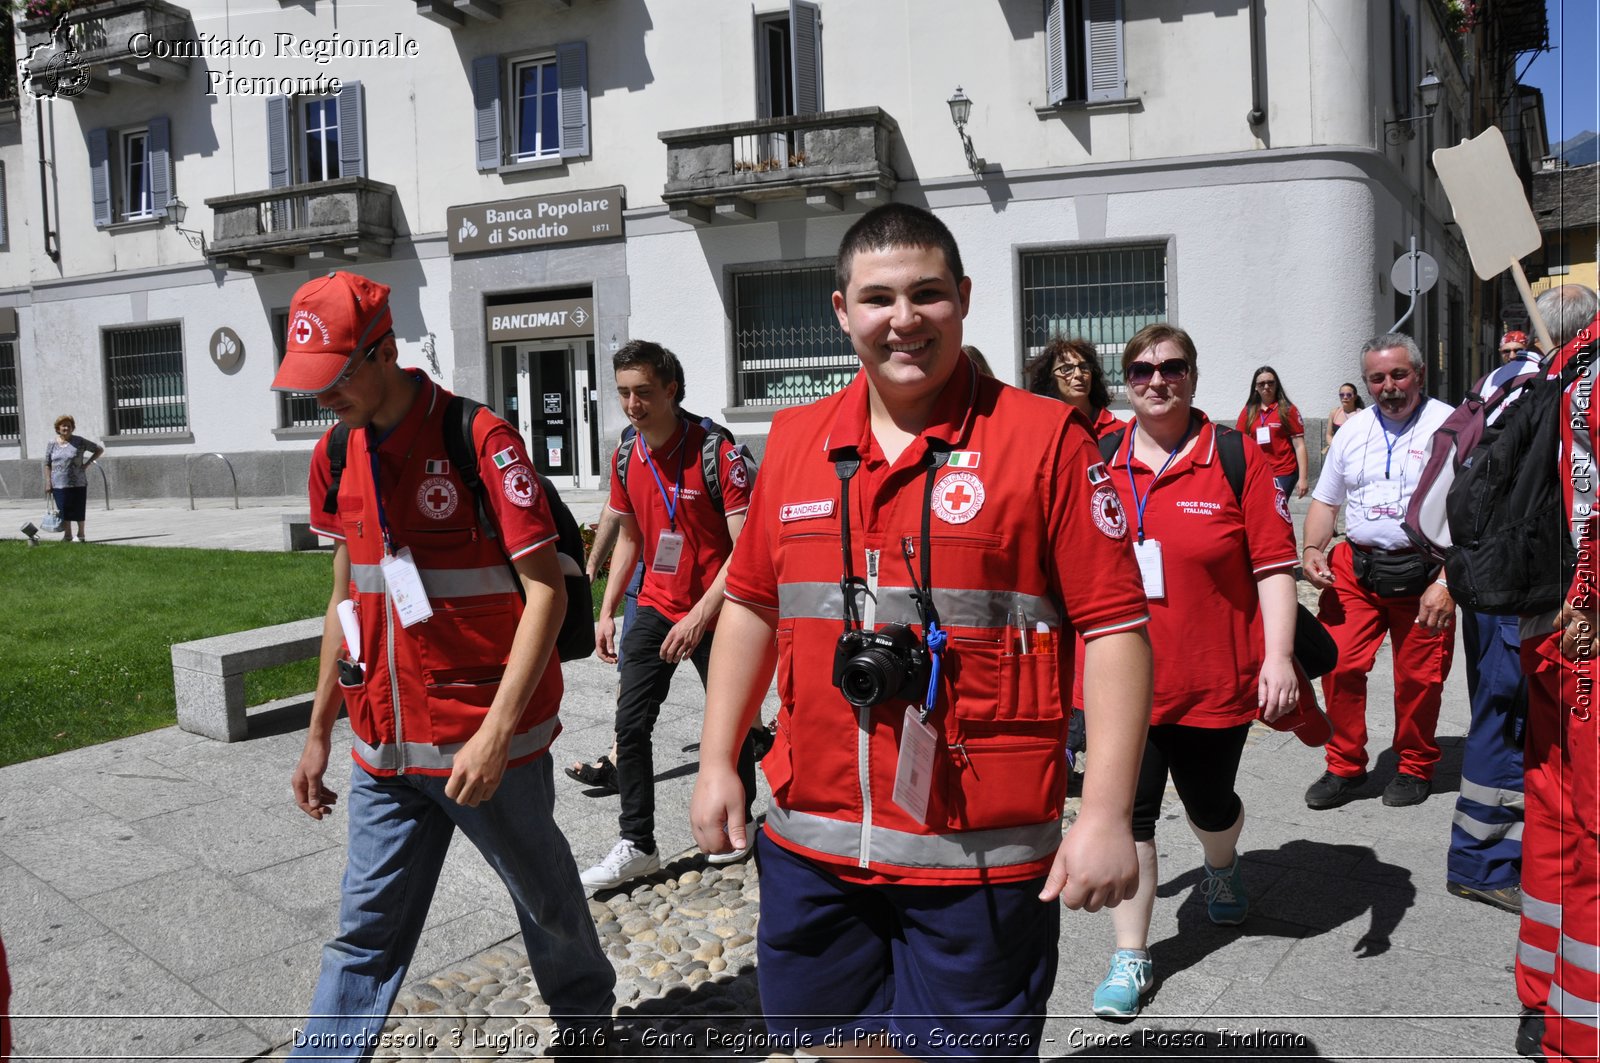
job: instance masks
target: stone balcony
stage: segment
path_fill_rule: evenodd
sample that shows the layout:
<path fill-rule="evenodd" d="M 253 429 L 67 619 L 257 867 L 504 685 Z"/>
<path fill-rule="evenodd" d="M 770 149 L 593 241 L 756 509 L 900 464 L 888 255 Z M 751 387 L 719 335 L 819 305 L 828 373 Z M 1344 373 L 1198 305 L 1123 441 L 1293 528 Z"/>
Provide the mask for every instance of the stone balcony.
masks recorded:
<path fill-rule="evenodd" d="M 106 95 L 116 84 L 154 85 L 187 79 L 192 61 L 189 57 L 161 58 L 154 54 L 163 42 L 177 45 L 180 52 L 196 40 L 190 12 L 161 0 L 107 0 L 78 7 L 64 15 L 65 43 L 54 36 L 56 19 L 44 18 L 21 21 L 18 26 L 24 36 L 23 62 L 29 85 L 36 94 L 71 98 L 80 95 Z"/>
<path fill-rule="evenodd" d="M 226 268 L 259 273 L 314 268 L 389 259 L 394 238 L 393 217 L 395 187 L 359 176 L 211 198 L 205 201 L 214 213 L 214 238 L 206 249 L 209 262 Z"/>
<path fill-rule="evenodd" d="M 469 24 L 498 22 L 503 16 L 504 9 L 530 0 L 415 0 L 418 15 L 452 29 L 460 29 Z M 571 8 L 573 0 L 540 0 L 544 9 L 556 11 Z"/>
<path fill-rule="evenodd" d="M 898 180 L 891 164 L 891 149 L 899 128 L 895 120 L 879 108 L 871 107 L 668 131 L 658 134 L 668 150 L 668 173 L 663 195 L 672 217 L 702 226 L 721 220 L 754 220 L 761 202 L 799 199 L 818 212 L 839 212 L 851 201 L 873 205 L 888 200 Z"/>

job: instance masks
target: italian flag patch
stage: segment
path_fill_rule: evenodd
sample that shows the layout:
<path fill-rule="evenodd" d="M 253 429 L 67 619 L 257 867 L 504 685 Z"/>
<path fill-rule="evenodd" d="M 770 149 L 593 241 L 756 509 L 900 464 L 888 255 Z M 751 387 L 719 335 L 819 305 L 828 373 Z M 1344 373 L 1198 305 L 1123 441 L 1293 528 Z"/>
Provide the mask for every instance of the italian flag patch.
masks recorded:
<path fill-rule="evenodd" d="M 448 473 L 449 469 L 449 462 L 446 460 L 429 460 L 425 462 L 425 471 L 427 475 L 444 475 Z"/>
<path fill-rule="evenodd" d="M 499 452 L 495 453 L 492 458 L 496 468 L 502 470 L 513 464 L 518 460 L 514 448 L 508 447 Z"/>
<path fill-rule="evenodd" d="M 954 468 L 975 468 L 979 465 L 981 453 L 973 451 L 952 451 L 949 455 L 947 465 Z"/>

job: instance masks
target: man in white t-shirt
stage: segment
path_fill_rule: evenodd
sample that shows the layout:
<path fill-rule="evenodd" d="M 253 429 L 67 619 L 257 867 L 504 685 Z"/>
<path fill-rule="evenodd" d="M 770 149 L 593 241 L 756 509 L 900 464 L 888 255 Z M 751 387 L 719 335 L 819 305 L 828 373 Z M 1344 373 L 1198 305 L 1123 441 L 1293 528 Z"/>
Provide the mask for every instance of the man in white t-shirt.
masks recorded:
<path fill-rule="evenodd" d="M 1327 712 L 1335 732 L 1325 751 L 1327 770 L 1305 793 L 1308 807 L 1325 810 L 1348 802 L 1367 778 L 1366 699 L 1368 675 L 1386 633 L 1391 641 L 1394 679 L 1396 775 L 1383 792 L 1383 803 L 1392 806 L 1416 805 L 1427 799 L 1439 753 L 1435 735 L 1443 684 L 1452 663 L 1454 604 L 1440 570 L 1428 564 L 1408 540 L 1401 523 L 1426 460 L 1430 438 L 1453 408 L 1424 395 L 1425 362 L 1415 342 L 1406 334 L 1390 333 L 1369 339 L 1362 349 L 1361 370 L 1374 403 L 1351 416 L 1332 441 L 1305 521 L 1303 567 L 1309 582 L 1322 589 L 1319 617 L 1339 646 L 1339 664 L 1323 680 Z M 1331 547 L 1338 507 L 1345 504 L 1346 541 Z"/>

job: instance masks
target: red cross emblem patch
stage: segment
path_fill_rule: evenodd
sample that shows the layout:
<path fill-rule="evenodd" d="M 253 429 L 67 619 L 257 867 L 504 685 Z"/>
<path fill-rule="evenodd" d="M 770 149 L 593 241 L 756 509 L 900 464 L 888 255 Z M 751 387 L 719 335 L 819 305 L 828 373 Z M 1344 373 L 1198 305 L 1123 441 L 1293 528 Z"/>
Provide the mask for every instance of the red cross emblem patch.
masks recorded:
<path fill-rule="evenodd" d="M 935 485 L 932 494 L 932 507 L 934 514 L 947 523 L 955 525 L 967 523 L 977 515 L 985 500 L 985 490 L 977 475 L 971 472 L 959 471 L 946 473 Z"/>
<path fill-rule="evenodd" d="M 519 507 L 528 508 L 533 507 L 538 495 L 538 482 L 534 474 L 525 464 L 516 463 L 502 471 L 502 488 L 508 500 Z"/>
<path fill-rule="evenodd" d="M 1091 513 L 1095 526 L 1107 537 L 1117 541 L 1124 538 L 1128 529 L 1127 519 L 1115 489 L 1108 483 L 1095 488 L 1090 501 Z"/>
<path fill-rule="evenodd" d="M 420 512 L 431 519 L 444 520 L 454 513 L 459 503 L 457 488 L 451 480 L 443 477 L 433 477 L 424 480 L 418 490 L 416 498 Z"/>
<path fill-rule="evenodd" d="M 312 340 L 313 327 L 309 320 L 302 317 L 296 320 L 293 331 L 293 340 L 297 345 L 304 346 Z"/>

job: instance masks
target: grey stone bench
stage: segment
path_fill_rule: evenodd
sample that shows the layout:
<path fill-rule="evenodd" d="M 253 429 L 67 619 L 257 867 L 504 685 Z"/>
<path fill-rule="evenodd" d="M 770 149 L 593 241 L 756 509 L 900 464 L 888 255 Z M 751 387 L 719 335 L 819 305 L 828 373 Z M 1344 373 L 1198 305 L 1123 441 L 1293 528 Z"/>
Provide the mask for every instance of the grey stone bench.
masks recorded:
<path fill-rule="evenodd" d="M 178 726 L 187 731 L 224 742 L 241 741 L 248 733 L 243 677 L 249 672 L 319 656 L 325 619 L 318 617 L 171 645 Z M 257 707 L 268 710 L 308 701 L 307 695 Z"/>
<path fill-rule="evenodd" d="M 284 550 L 291 551 L 315 550 L 320 548 L 320 537 L 311 529 L 308 518 L 303 515 L 284 514 L 281 518 L 284 536 Z"/>

